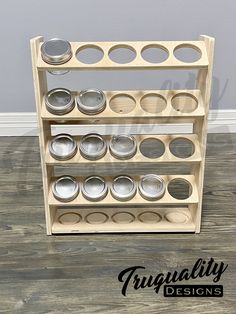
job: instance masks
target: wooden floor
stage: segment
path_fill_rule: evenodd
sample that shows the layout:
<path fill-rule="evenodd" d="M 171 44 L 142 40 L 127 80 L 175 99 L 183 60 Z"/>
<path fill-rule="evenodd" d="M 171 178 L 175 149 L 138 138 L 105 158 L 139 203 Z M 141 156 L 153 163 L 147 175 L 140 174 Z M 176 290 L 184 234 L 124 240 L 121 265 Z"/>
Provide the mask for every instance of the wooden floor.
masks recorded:
<path fill-rule="evenodd" d="M 136 313 L 218 313 L 223 314 L 236 313 L 236 134 L 210 134 L 208 140 L 208 144 L 203 209 L 202 231 L 200 235 L 188 234 L 131 234 L 63 236 L 45 236 L 42 188 L 38 141 L 35 137 L 22 137 L 0 138 L 0 296 L 0 313 Z M 127 297 L 121 296 L 121 284 L 117 279 L 119 272 L 125 268 L 136 265 L 145 266 L 147 274 L 154 274 L 190 267 L 200 257 L 206 259 L 212 257 L 218 261 L 225 261 L 229 266 L 220 283 L 224 285 L 224 298 L 164 298 L 162 288 L 158 295 L 151 288 L 136 291 L 129 287 Z M 198 283 L 212 284 L 209 280 Z M 188 284 L 196 283 L 189 280 Z"/>

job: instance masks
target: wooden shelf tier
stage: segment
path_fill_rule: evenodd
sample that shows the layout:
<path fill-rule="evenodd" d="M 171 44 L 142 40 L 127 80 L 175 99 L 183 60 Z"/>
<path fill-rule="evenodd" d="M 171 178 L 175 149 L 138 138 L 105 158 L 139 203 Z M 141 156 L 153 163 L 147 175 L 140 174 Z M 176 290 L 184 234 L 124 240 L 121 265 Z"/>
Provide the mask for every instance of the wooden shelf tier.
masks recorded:
<path fill-rule="evenodd" d="M 85 70 L 94 69 L 101 70 L 112 69 L 116 70 L 129 69 L 167 69 L 171 68 L 186 69 L 193 68 L 197 69 L 206 68 L 209 63 L 205 42 L 200 40 L 201 41 L 164 41 L 124 42 L 71 42 L 72 52 L 72 58 L 64 64 L 60 65 L 51 65 L 44 62 L 41 57 L 41 53 L 38 53 L 37 68 L 40 70 L 57 70 L 61 69 L 78 70 Z M 167 57 L 163 62 L 157 63 L 152 63 L 145 60 L 142 56 L 142 52 L 149 48 L 159 48 L 168 53 Z M 84 63 L 78 60 L 76 56 L 78 52 L 88 48 L 93 48 L 99 50 L 102 56 L 100 60 L 95 63 Z M 133 60 L 127 63 L 118 63 L 113 61 L 109 56 L 110 52 L 120 48 L 126 48 L 134 52 L 135 56 Z M 200 57 L 196 62 L 183 62 L 175 57 L 174 53 L 177 49 L 186 47 L 199 51 Z M 42 47 L 40 43 L 39 48 Z"/>
<path fill-rule="evenodd" d="M 138 190 L 136 194 L 131 200 L 127 201 L 121 201 L 117 200 L 111 195 L 110 190 L 104 199 L 99 201 L 95 202 L 85 199 L 80 190 L 79 195 L 73 200 L 69 202 L 65 203 L 60 201 L 55 198 L 52 192 L 52 182 L 57 178 L 53 178 L 50 185 L 49 190 L 48 202 L 50 206 L 63 206 L 67 205 L 80 207 L 83 206 L 95 206 L 93 207 L 102 206 L 110 206 L 145 205 L 151 204 L 174 205 L 180 205 L 197 204 L 199 200 L 198 191 L 194 175 L 169 175 L 161 176 L 167 186 L 172 180 L 177 179 L 181 179 L 188 182 L 191 187 L 191 195 L 186 199 L 176 199 L 170 195 L 167 188 L 166 189 L 165 193 L 161 199 L 154 201 L 150 201 L 143 198 L 139 193 Z M 104 176 L 104 178 L 108 185 L 108 187 L 110 186 L 113 178 L 112 177 Z M 84 181 L 85 177 L 77 177 L 76 179 L 80 184 Z M 140 176 L 131 176 L 136 183 L 140 180 Z"/>
<path fill-rule="evenodd" d="M 169 135 L 134 135 L 137 143 L 137 151 L 135 155 L 131 158 L 126 160 L 121 160 L 116 158 L 112 156 L 109 150 L 109 143 L 112 136 L 103 136 L 108 148 L 105 156 L 95 161 L 89 160 L 84 158 L 80 153 L 79 148 L 76 155 L 70 159 L 65 161 L 60 161 L 55 159 L 50 155 L 49 148 L 49 140 L 46 146 L 45 162 L 49 165 L 54 165 L 83 164 L 87 165 L 96 163 L 97 164 L 105 164 L 124 163 L 128 164 L 137 163 L 168 163 L 172 162 L 183 163 L 198 163 L 202 160 L 201 155 L 201 151 L 199 142 L 197 134 L 173 134 Z M 175 139 L 184 139 L 189 140 L 193 143 L 194 150 L 193 154 L 189 157 L 185 158 L 179 158 L 172 154 L 169 148 L 169 144 Z M 140 150 L 140 144 L 147 139 L 156 139 L 160 140 L 163 144 L 165 148 L 163 155 L 157 158 L 150 158 L 143 155 Z M 78 148 L 82 136 L 74 136 L 74 138 L 77 143 Z"/>
<path fill-rule="evenodd" d="M 106 208 L 101 208 L 57 208 L 55 212 L 54 219 L 52 226 L 52 234 L 75 233 L 99 233 L 128 232 L 153 232 L 194 232 L 196 228 L 193 217 L 190 210 L 187 208 L 134 208 L 124 208 L 120 209 L 116 208 Z"/>
<path fill-rule="evenodd" d="M 171 123 L 184 123 L 193 122 L 196 118 L 204 117 L 205 112 L 204 105 L 200 90 L 196 89 L 194 90 L 157 90 L 135 91 L 109 91 L 105 92 L 106 98 L 106 107 L 104 111 L 95 115 L 87 115 L 79 111 L 76 104 L 72 111 L 66 114 L 61 116 L 50 113 L 47 109 L 43 98 L 41 114 L 42 119 L 51 121 L 52 123 L 66 123 L 66 122 L 83 124 L 104 124 L 127 123 Z M 75 97 L 78 93 L 74 92 Z"/>

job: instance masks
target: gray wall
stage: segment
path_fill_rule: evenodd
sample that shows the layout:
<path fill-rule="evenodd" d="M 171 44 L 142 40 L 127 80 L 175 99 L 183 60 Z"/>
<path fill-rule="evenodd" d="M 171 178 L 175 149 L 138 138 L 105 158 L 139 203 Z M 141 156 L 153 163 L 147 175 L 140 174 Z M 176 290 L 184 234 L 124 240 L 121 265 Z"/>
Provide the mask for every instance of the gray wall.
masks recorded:
<path fill-rule="evenodd" d="M 8 0 L 1 1 L 0 14 L 1 43 L 0 60 L 0 81 L 1 91 L 0 112 L 31 112 L 35 111 L 29 42 L 30 38 L 41 35 L 48 39 L 54 37 L 59 37 L 74 41 L 165 40 L 196 40 L 200 34 L 206 34 L 216 38 L 216 47 L 213 85 L 212 108 L 229 109 L 235 108 L 235 95 L 234 90 L 236 85 L 235 62 L 236 43 L 235 38 L 236 24 L 235 13 L 236 5 L 235 0 L 201 0 L 147 0 L 143 1 L 137 0 L 67 0 Z M 50 77 L 50 87 L 59 86 L 79 89 L 89 87 L 98 87 L 106 90 L 113 89 L 153 89 L 166 86 L 174 88 L 191 87 L 194 82 L 194 73 L 187 71 L 181 71 L 176 74 L 171 71 L 150 71 L 104 72 L 89 72 L 74 73 L 58 78 Z"/>

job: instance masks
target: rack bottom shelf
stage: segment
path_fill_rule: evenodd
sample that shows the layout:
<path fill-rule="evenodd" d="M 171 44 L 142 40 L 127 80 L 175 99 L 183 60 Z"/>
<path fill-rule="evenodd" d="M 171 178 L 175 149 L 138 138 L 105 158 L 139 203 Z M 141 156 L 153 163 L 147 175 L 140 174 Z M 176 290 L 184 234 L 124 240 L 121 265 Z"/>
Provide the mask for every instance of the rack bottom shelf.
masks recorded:
<path fill-rule="evenodd" d="M 100 233 L 145 232 L 195 232 L 195 225 L 193 221 L 193 218 L 188 208 L 127 208 L 77 208 L 58 208 L 55 213 L 54 220 L 52 227 L 52 234 L 75 233 Z"/>

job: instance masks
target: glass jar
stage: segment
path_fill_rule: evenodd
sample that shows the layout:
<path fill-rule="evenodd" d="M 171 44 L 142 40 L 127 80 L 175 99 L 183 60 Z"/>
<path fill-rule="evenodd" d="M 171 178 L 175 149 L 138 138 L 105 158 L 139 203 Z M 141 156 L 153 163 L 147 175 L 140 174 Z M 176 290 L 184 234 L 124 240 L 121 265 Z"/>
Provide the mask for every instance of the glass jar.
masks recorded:
<path fill-rule="evenodd" d="M 91 201 L 99 201 L 105 198 L 106 194 L 107 196 L 108 189 L 107 185 L 105 181 L 102 177 L 98 176 L 91 176 L 87 178 L 86 178 L 82 185 L 82 188 L 81 188 L 83 196 L 87 199 Z"/>
<path fill-rule="evenodd" d="M 128 176 L 122 175 L 121 175 L 114 178 L 111 185 L 111 193 L 114 198 L 120 201 L 127 201 L 133 198 L 136 193 L 137 188 L 136 185 L 136 184 L 132 178 Z"/>
<path fill-rule="evenodd" d="M 118 159 L 129 159 L 133 157 L 136 153 L 137 149 L 137 144 L 135 138 L 131 135 L 115 135 L 114 137 L 113 135 L 110 141 L 110 146 L 109 144 L 110 151 L 113 156 Z"/>
<path fill-rule="evenodd" d="M 44 62 L 45 62 L 52 65 L 59 65 L 63 64 L 67 62 L 71 59 L 72 56 L 72 52 L 71 45 L 68 41 L 61 39 L 58 38 L 54 38 L 44 42 L 41 47 L 41 56 Z M 49 73 L 56 75 L 64 74 L 69 72 L 69 70 L 48 70 Z"/>
<path fill-rule="evenodd" d="M 46 96 L 45 97 L 45 104 L 48 111 L 53 114 L 58 115 L 63 115 L 73 110 L 75 106 L 75 100 L 73 94 L 68 89 L 62 88 L 55 88 L 48 92 Z"/>
<path fill-rule="evenodd" d="M 62 202 L 69 202 L 75 199 L 79 193 L 79 184 L 74 177 L 70 176 L 61 176 L 54 182 L 52 186 L 52 190 L 54 197 L 58 200 Z"/>
<path fill-rule="evenodd" d="M 142 197 L 147 200 L 157 200 L 161 198 L 164 195 L 165 191 L 165 184 L 163 179 L 157 175 L 153 174 L 147 174 L 142 177 L 139 183 L 139 191 Z"/>
<path fill-rule="evenodd" d="M 105 141 L 102 136 L 98 135 L 100 134 L 90 133 L 92 134 L 88 134 L 82 137 L 79 148 L 80 150 L 81 155 L 85 158 L 89 160 L 97 160 L 101 158 L 106 154 L 107 150 L 107 145 Z"/>
<path fill-rule="evenodd" d="M 77 151 L 77 144 L 75 140 L 70 135 L 66 134 L 59 134 L 56 136 L 50 141 L 49 146 L 49 150 L 50 154 L 54 159 L 62 161 L 71 159 L 76 153 Z"/>
<path fill-rule="evenodd" d="M 88 89 L 80 92 L 77 98 L 77 105 L 79 110 L 83 113 L 89 115 L 95 115 L 101 112 L 105 109 L 106 105 L 106 97 L 102 90 L 94 89 Z"/>

